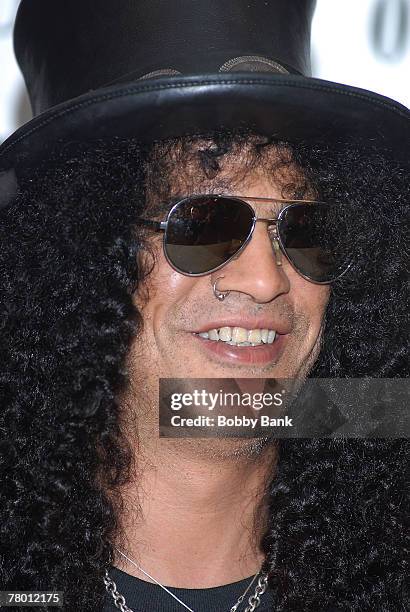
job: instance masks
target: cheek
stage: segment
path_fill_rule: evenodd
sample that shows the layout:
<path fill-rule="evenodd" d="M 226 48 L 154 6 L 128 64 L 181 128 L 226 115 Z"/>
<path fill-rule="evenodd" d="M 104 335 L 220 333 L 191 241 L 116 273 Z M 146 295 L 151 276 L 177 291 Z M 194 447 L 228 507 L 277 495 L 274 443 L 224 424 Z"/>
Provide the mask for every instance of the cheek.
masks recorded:
<path fill-rule="evenodd" d="M 151 283 L 155 286 L 156 296 L 163 301 L 168 302 L 169 307 L 173 305 L 177 302 L 186 298 L 193 285 L 193 279 L 180 273 L 173 269 L 166 259 L 162 247 L 156 253 L 156 264 L 151 276 Z"/>
<path fill-rule="evenodd" d="M 306 306 L 309 312 L 312 321 L 316 321 L 319 326 L 321 325 L 329 299 L 330 293 L 328 287 L 316 285 L 311 291 L 306 293 L 307 299 Z"/>
<path fill-rule="evenodd" d="M 309 335 L 312 340 L 316 338 L 320 330 L 330 295 L 330 289 L 328 285 L 318 285 L 310 282 L 297 275 L 297 278 L 292 279 L 292 294 L 295 311 L 305 320 L 310 332 Z"/>
<path fill-rule="evenodd" d="M 155 264 L 149 275 L 144 281 L 136 296 L 136 304 L 143 312 L 145 321 L 151 320 L 151 324 L 158 325 L 171 322 L 169 318 L 172 313 L 173 309 L 178 307 L 178 304 L 184 303 L 192 290 L 194 284 L 194 279 L 183 275 L 176 271 L 170 266 L 165 257 L 162 246 L 162 242 L 158 242 L 155 246 Z M 149 268 L 153 267 L 151 258 L 151 264 Z"/>

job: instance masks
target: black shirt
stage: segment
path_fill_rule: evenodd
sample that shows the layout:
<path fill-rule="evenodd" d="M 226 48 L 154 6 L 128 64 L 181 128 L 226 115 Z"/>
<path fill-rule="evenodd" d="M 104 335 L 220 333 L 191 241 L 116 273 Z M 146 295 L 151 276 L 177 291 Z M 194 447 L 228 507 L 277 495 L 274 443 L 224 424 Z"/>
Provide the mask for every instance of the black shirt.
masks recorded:
<path fill-rule="evenodd" d="M 180 604 L 170 595 L 157 585 L 132 576 L 115 567 L 110 567 L 109 574 L 114 581 L 120 594 L 124 596 L 127 606 L 136 612 L 187 612 L 185 607 Z M 200 589 L 191 589 L 167 587 L 172 592 L 195 612 L 229 612 L 231 608 L 237 601 L 252 580 L 252 576 L 243 580 L 226 585 L 216 587 Z M 261 602 L 254 612 L 267 612 L 273 610 L 273 600 L 268 588 L 261 597 Z M 106 592 L 106 597 L 103 612 L 119 612 L 115 606 L 113 597 Z M 237 611 L 243 612 L 248 605 L 248 599 L 254 592 L 257 582 L 256 578 Z"/>

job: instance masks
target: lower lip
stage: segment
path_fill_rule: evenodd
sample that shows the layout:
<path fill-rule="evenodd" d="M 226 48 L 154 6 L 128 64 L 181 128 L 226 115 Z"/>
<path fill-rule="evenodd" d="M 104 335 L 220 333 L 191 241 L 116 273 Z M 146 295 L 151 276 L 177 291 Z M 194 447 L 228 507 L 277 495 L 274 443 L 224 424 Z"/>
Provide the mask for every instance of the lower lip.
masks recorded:
<path fill-rule="evenodd" d="M 278 334 L 272 344 L 264 344 L 253 347 L 237 347 L 226 343 L 222 341 L 217 341 L 209 340 L 194 334 L 193 335 L 202 345 L 204 349 L 220 357 L 224 360 L 232 363 L 251 364 L 266 364 L 276 362 L 283 350 L 286 336 Z"/>

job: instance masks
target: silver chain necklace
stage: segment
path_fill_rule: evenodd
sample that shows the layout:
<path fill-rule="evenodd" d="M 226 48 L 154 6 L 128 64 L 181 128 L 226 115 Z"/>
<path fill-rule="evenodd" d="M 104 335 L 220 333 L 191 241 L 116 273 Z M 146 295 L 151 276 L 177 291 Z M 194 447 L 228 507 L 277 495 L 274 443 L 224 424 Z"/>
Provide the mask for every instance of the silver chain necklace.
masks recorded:
<path fill-rule="evenodd" d="M 110 576 L 107 569 L 105 571 L 104 583 L 107 591 L 113 597 L 115 605 L 121 612 L 135 612 L 127 606 L 124 596 L 117 590 L 116 584 Z M 243 612 L 253 612 L 260 605 L 260 597 L 266 591 L 268 577 L 267 573 L 262 573 L 259 578 L 254 592 L 248 599 L 249 606 Z M 190 607 L 183 602 L 173 593 L 158 581 L 146 572 L 138 565 L 117 548 L 115 547 L 117 551 L 149 578 L 164 590 L 190 612 L 194 612 Z M 229 612 L 236 612 L 256 578 L 260 574 L 260 570 L 255 575 L 245 591 L 231 608 Z"/>

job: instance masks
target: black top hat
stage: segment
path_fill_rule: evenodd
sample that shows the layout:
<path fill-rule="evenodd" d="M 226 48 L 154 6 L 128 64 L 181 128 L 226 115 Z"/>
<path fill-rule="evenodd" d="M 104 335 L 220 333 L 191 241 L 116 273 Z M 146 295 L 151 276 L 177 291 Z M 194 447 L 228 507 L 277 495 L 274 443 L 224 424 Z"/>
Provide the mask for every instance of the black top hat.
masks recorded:
<path fill-rule="evenodd" d="M 290 141 L 305 139 L 324 139 L 331 143 L 340 137 L 352 136 L 390 150 L 393 156 L 404 159 L 409 136 L 409 110 L 397 102 L 371 92 L 310 77 L 310 29 L 315 0 L 103 0 L 21 0 L 14 32 L 15 52 L 26 81 L 35 117 L 6 140 L 0 148 L 0 169 L 10 182 L 10 168 L 15 173 L 42 157 L 59 142 L 115 136 L 137 136 L 142 142 L 223 128 L 246 127 Z"/>

